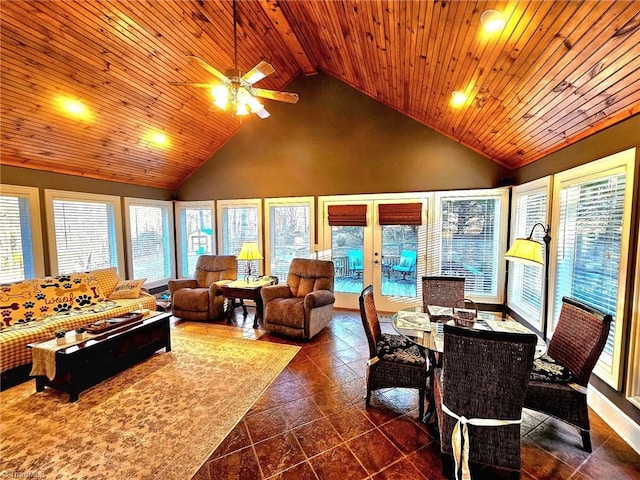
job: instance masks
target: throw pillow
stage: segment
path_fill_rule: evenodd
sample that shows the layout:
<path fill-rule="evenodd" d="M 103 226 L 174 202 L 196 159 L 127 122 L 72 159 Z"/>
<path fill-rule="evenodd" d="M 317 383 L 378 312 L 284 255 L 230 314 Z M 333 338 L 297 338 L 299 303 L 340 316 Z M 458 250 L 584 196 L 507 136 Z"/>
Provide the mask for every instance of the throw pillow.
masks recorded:
<path fill-rule="evenodd" d="M 140 291 L 143 285 L 146 280 L 146 278 L 138 280 L 124 280 L 119 282 L 116 286 L 111 294 L 108 298 L 109 300 L 126 299 L 137 299 L 140 295 Z"/>

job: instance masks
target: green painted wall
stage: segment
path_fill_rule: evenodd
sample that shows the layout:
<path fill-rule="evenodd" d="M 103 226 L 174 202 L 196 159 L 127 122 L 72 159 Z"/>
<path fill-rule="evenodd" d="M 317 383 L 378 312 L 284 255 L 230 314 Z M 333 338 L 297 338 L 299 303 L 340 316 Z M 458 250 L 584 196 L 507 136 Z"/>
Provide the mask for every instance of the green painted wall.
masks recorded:
<path fill-rule="evenodd" d="M 547 156 L 537 161 L 513 171 L 512 176 L 516 184 L 520 184 L 569 169 L 573 167 L 587 163 L 633 147 L 637 147 L 637 154 L 640 155 L 640 115 L 636 115 L 625 121 L 621 122 Z"/>
<path fill-rule="evenodd" d="M 422 191 L 497 187 L 500 178 L 506 176 L 507 170 L 481 155 L 395 111 L 326 74 L 319 75 L 299 78 L 285 89 L 300 94 L 300 101 L 295 106 L 267 100 L 266 108 L 273 114 L 266 120 L 252 119 L 211 158 L 180 186 L 178 193 L 179 200 L 195 200 Z"/>
<path fill-rule="evenodd" d="M 128 197 L 163 200 L 170 200 L 173 192 L 163 189 L 140 186 L 124 183 L 99 180 L 80 176 L 76 176 L 2 165 L 0 169 L 0 183 L 15 185 L 35 187 L 42 189 L 51 189 L 98 194 L 113 195 Z"/>

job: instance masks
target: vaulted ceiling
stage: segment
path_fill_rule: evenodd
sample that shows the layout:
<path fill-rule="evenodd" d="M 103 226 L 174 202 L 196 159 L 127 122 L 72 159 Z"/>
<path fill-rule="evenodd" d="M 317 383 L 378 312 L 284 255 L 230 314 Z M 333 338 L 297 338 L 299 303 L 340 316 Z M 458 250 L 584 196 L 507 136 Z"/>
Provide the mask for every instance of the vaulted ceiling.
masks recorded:
<path fill-rule="evenodd" d="M 640 112 L 640 1 L 540 1 L 258 0 L 238 2 L 238 68 L 245 72 L 264 59 L 276 69 L 255 86 L 279 91 L 296 77 L 324 71 L 394 109 L 512 169 L 528 163 Z M 30 1 L 1 1 L 1 164 L 172 189 L 176 188 L 226 142 L 244 123 L 266 121 L 255 116 L 242 120 L 213 106 L 209 89 L 169 86 L 168 81 L 215 83 L 216 78 L 188 55 L 196 55 L 221 71 L 234 65 L 232 2 L 217 0 L 136 0 Z M 480 17 L 489 8 L 505 13 L 506 27 L 494 37 L 482 32 Z M 60 107 L 61 97 L 82 101 L 87 109 L 82 117 L 66 117 Z M 451 91 L 462 91 L 469 97 L 461 107 L 451 106 Z M 158 132 L 166 134 L 167 144 L 158 146 L 151 137 Z"/>

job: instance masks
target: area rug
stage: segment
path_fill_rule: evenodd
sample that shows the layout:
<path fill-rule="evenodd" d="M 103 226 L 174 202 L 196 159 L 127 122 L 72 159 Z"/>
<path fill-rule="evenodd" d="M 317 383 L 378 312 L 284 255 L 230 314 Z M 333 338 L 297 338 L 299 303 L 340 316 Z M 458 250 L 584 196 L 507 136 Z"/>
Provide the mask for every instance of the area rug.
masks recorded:
<path fill-rule="evenodd" d="M 80 394 L 79 402 L 69 403 L 67 394 L 51 389 L 36 394 L 33 380 L 0 393 L 0 478 L 38 478 L 71 480 L 134 479 L 189 479 L 199 468 L 300 349 L 295 346 L 209 335 L 172 329 L 172 352 L 161 351 L 145 361 Z"/>

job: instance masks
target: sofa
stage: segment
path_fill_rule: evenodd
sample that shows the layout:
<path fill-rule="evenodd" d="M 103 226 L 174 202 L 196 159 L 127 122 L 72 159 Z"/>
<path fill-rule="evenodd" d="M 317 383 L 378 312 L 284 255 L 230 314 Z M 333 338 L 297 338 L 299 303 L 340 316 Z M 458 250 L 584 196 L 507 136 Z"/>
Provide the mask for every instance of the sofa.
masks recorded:
<path fill-rule="evenodd" d="M 138 288 L 134 288 L 136 281 L 125 281 L 118 275 L 115 267 L 85 272 L 26 280 L 10 284 L 0 285 L 0 368 L 2 387 L 4 388 L 25 379 L 31 364 L 31 350 L 26 346 L 30 343 L 44 341 L 54 338 L 56 331 L 69 331 L 96 321 L 109 318 L 140 309 L 148 309 L 155 310 L 155 298 L 140 288 L 142 282 L 138 282 Z M 117 298 L 132 296 L 136 298 Z"/>

